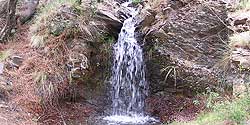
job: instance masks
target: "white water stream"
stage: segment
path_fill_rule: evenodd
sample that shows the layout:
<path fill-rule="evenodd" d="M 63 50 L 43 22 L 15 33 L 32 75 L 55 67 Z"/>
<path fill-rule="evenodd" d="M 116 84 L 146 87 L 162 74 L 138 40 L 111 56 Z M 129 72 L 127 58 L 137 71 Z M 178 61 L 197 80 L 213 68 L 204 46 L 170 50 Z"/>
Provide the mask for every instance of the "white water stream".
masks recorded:
<path fill-rule="evenodd" d="M 131 0 L 122 4 L 122 6 L 127 7 L 130 11 L 131 17 L 125 20 L 122 28 L 117 42 L 114 46 L 114 58 L 113 62 L 111 82 L 112 88 L 111 92 L 112 96 L 112 114 L 104 118 L 104 120 L 108 121 L 115 124 L 144 124 L 151 121 L 155 121 L 155 119 L 145 115 L 144 110 L 144 104 L 145 98 L 148 93 L 148 85 L 145 78 L 145 65 L 143 61 L 143 54 L 142 49 L 134 37 L 135 33 L 135 26 L 136 22 L 133 17 L 139 12 L 134 8 L 127 6 L 132 2 Z"/>

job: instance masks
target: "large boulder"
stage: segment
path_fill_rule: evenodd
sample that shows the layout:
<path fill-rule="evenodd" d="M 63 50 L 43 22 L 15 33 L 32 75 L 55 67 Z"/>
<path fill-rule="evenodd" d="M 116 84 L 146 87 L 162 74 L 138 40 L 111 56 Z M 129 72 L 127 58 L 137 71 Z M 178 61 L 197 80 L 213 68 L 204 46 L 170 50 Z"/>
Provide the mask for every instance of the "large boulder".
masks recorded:
<path fill-rule="evenodd" d="M 116 2 L 112 0 L 108 1 L 106 1 L 101 3 L 97 3 L 96 8 L 96 13 L 95 17 L 98 21 L 99 20 L 103 22 L 104 21 L 106 25 L 104 26 L 107 28 L 114 34 L 118 34 L 116 33 L 119 32 L 122 26 L 122 21 L 117 12 L 119 9 L 120 8 L 119 3 Z"/>
<path fill-rule="evenodd" d="M 142 20 L 138 22 L 138 34 L 144 34 L 144 42 L 145 58 L 148 71 L 147 72 L 147 77 L 150 83 L 151 92 L 155 93 L 161 91 L 175 92 L 180 91 L 187 93 L 206 90 L 204 89 L 208 87 L 213 88 L 219 84 L 221 80 L 219 72 L 222 70 L 214 67 L 219 63 L 227 49 L 227 36 L 229 32 L 227 28 L 227 11 L 225 5 L 219 2 L 202 2 L 194 1 L 190 2 L 176 1 L 163 1 L 157 4 L 157 9 L 150 9 L 150 7 L 146 6 L 148 8 L 141 10 L 141 16 Z"/>

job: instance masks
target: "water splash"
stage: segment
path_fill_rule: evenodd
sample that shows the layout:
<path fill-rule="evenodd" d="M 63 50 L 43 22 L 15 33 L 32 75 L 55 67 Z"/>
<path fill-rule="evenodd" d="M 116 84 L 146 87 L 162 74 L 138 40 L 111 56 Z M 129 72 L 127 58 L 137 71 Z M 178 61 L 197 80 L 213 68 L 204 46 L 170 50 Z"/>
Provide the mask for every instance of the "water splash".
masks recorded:
<path fill-rule="evenodd" d="M 121 5 L 127 7 L 130 11 L 131 17 L 125 20 L 122 28 L 117 42 L 114 46 L 114 58 L 113 62 L 111 82 L 112 88 L 111 92 L 112 96 L 112 115 L 104 118 L 104 120 L 112 121 L 112 122 L 124 124 L 126 123 L 135 124 L 143 124 L 149 121 L 155 121 L 154 119 L 144 115 L 144 102 L 145 98 L 148 93 L 148 85 L 145 78 L 145 66 L 143 60 L 143 54 L 142 49 L 134 37 L 135 33 L 135 26 L 136 22 L 133 17 L 139 12 L 133 8 L 127 6 L 132 2 L 126 2 Z"/>

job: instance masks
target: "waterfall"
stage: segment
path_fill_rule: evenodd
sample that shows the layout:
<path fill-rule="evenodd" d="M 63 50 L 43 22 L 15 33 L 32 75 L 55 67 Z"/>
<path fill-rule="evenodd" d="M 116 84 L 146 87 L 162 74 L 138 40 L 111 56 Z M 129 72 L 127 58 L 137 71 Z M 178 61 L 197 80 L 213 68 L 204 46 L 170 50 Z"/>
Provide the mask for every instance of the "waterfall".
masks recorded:
<path fill-rule="evenodd" d="M 113 111 L 113 115 L 130 115 L 135 113 L 139 114 L 143 114 L 144 101 L 144 97 L 147 92 L 147 84 L 145 78 L 145 74 L 142 49 L 141 48 L 134 37 L 135 26 L 135 22 L 133 16 L 124 21 L 124 24 L 119 35 L 118 41 L 114 47 L 114 59 L 113 63 L 111 83 L 113 88 L 112 93 L 112 99 L 113 103 L 112 105 Z"/>
<path fill-rule="evenodd" d="M 112 88 L 111 92 L 112 98 L 112 115 L 104 118 L 106 120 L 113 121 L 121 123 L 132 123 L 139 124 L 144 123 L 153 119 L 145 116 L 144 111 L 144 105 L 145 97 L 148 93 L 148 85 L 145 78 L 145 66 L 143 60 L 143 54 L 141 46 L 137 42 L 134 36 L 135 34 L 135 26 L 136 22 L 133 17 L 139 12 L 134 8 L 127 6 L 133 2 L 129 1 L 122 4 L 122 6 L 127 7 L 130 11 L 131 17 L 130 17 L 124 21 L 123 26 L 119 35 L 117 43 L 113 46 L 114 52 L 113 51 L 114 57 L 113 63 L 111 82 Z"/>

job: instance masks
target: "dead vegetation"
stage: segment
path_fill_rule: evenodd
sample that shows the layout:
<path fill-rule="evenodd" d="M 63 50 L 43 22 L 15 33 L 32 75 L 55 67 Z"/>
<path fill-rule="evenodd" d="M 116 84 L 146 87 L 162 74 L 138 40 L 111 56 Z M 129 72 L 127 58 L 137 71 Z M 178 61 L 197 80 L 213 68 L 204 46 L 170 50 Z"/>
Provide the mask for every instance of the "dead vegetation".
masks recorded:
<path fill-rule="evenodd" d="M 74 95 L 74 91 L 70 90 L 72 83 L 70 83 L 71 79 L 71 69 L 65 65 L 70 61 L 72 50 L 72 45 L 74 45 L 74 42 L 82 42 L 80 41 L 76 41 L 81 35 L 78 25 L 76 21 L 80 13 L 76 13 L 73 11 L 82 11 L 80 10 L 76 10 L 73 3 L 69 4 L 66 2 L 60 3 L 56 3 L 59 1 L 52 2 L 51 9 L 49 5 L 42 9 L 41 15 L 38 15 L 35 22 L 31 27 L 31 33 L 30 31 L 31 39 L 31 46 L 37 48 L 37 50 L 41 55 L 38 60 L 38 62 L 42 62 L 39 65 L 35 64 L 35 71 L 33 77 L 36 83 L 38 93 L 41 98 L 41 101 L 44 106 L 53 106 L 58 104 L 60 98 L 64 98 L 66 95 L 67 97 L 70 91 L 70 95 Z M 82 52 L 78 54 L 88 54 Z M 81 59 L 87 59 L 86 57 Z M 89 65 L 87 64 L 81 64 L 84 65 Z"/>
<path fill-rule="evenodd" d="M 77 3 L 77 0 L 64 1 L 60 0 L 56 0 L 44 7 L 40 8 L 33 21 L 28 24 L 18 27 L 16 35 L 10 40 L 8 45 L 4 46 L 0 46 L 1 54 L 1 61 L 7 59 L 8 61 L 8 54 L 6 48 L 14 50 L 9 56 L 16 55 L 16 54 L 24 59 L 21 65 L 18 67 L 6 69 L 5 73 L 6 77 L 10 78 L 14 84 L 13 89 L 14 94 L 11 94 L 12 102 L 33 115 L 28 118 L 44 124 L 60 124 L 68 121 L 64 119 L 79 119 L 84 120 L 83 118 L 94 112 L 95 108 L 93 106 L 80 103 L 74 102 L 76 97 L 78 84 L 88 84 L 83 81 L 88 78 L 90 74 L 94 74 L 94 68 L 90 66 L 95 64 L 90 64 L 89 59 L 96 54 L 92 44 L 96 42 L 97 46 L 101 45 L 105 39 L 102 37 L 106 32 L 103 24 L 99 21 L 95 21 L 93 17 L 93 9 L 87 4 L 83 7 Z M 107 47 L 101 50 L 103 55 L 104 51 L 109 51 Z"/>

